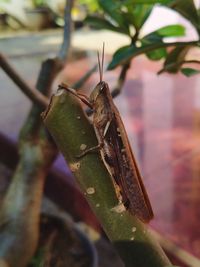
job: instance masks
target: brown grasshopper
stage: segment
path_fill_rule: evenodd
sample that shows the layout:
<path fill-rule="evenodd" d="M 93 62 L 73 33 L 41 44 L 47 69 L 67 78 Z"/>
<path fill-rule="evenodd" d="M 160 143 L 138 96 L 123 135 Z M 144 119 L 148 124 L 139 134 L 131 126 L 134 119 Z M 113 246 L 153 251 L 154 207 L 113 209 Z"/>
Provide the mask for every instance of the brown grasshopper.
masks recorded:
<path fill-rule="evenodd" d="M 110 174 L 116 189 L 116 193 L 119 199 L 130 212 L 144 222 L 149 222 L 153 217 L 153 213 L 149 199 L 144 186 L 142 180 L 136 161 L 133 155 L 125 129 L 121 118 L 119 112 L 114 103 L 107 83 L 102 80 L 102 72 L 100 68 L 100 81 L 94 89 L 89 98 L 81 94 L 76 93 L 73 89 L 71 89 L 64 84 L 60 85 L 60 88 L 63 88 L 75 95 L 93 110 L 93 125 L 98 142 L 98 147 L 93 147 L 85 151 L 82 155 L 94 150 L 94 149 L 99 148 L 102 159 L 107 169 Z M 102 70 L 103 68 L 103 62 L 102 64 Z"/>

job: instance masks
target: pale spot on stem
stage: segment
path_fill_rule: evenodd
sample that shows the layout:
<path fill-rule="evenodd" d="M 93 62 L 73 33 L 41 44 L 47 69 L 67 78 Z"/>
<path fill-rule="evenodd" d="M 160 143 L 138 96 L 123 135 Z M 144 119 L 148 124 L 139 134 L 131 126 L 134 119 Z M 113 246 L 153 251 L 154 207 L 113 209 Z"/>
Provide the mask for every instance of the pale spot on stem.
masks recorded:
<path fill-rule="evenodd" d="M 59 103 L 61 104 L 65 103 L 66 99 L 66 94 L 64 94 L 64 90 L 60 89 L 57 91 L 56 97 L 57 96 L 59 96 Z"/>
<path fill-rule="evenodd" d="M 72 172 L 73 172 L 77 171 L 80 167 L 80 162 L 76 162 L 69 164 L 69 166 Z"/>
<path fill-rule="evenodd" d="M 117 213 L 121 213 L 125 211 L 126 209 L 123 203 L 119 203 L 119 204 L 111 209 L 111 210 L 116 212 Z"/>
<path fill-rule="evenodd" d="M 132 227 L 132 232 L 136 232 L 137 228 L 136 227 Z"/>
<path fill-rule="evenodd" d="M 90 187 L 88 188 L 87 188 L 86 192 L 88 192 L 86 193 L 90 195 L 95 193 L 95 191 L 94 187 Z"/>
<path fill-rule="evenodd" d="M 81 152 L 82 151 L 86 149 L 87 145 L 85 144 L 81 144 L 80 147 Z"/>

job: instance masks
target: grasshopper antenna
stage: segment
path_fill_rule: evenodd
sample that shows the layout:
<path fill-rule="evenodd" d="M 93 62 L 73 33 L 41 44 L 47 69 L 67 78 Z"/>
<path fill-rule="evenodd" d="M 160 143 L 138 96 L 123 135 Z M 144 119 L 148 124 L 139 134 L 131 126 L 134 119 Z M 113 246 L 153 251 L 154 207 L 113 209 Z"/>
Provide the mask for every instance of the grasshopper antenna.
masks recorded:
<path fill-rule="evenodd" d="M 99 71 L 100 79 L 100 83 L 102 80 L 102 75 L 100 62 L 100 58 L 99 51 L 97 51 L 98 63 Z"/>
<path fill-rule="evenodd" d="M 105 44 L 103 41 L 102 55 L 102 67 L 101 80 L 103 80 L 103 74 L 104 60 L 104 50 Z"/>
<path fill-rule="evenodd" d="M 99 51 L 97 51 L 98 61 L 99 70 L 100 78 L 100 82 L 102 82 L 103 78 L 103 73 L 104 59 L 104 51 L 105 43 L 103 42 L 102 54 L 102 58 L 100 63 L 100 55 Z"/>

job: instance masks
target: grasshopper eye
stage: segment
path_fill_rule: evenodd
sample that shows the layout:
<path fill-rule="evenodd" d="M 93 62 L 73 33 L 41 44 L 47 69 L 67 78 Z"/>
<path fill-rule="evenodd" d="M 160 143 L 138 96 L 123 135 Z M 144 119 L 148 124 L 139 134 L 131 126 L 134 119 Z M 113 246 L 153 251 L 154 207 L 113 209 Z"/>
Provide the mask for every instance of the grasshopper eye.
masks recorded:
<path fill-rule="evenodd" d="M 103 81 L 101 81 L 100 83 L 99 81 L 98 88 L 99 86 L 98 91 L 100 92 L 104 90 L 105 86 L 105 82 Z"/>
<path fill-rule="evenodd" d="M 103 85 L 102 85 L 99 90 L 101 93 L 103 91 L 104 87 Z"/>

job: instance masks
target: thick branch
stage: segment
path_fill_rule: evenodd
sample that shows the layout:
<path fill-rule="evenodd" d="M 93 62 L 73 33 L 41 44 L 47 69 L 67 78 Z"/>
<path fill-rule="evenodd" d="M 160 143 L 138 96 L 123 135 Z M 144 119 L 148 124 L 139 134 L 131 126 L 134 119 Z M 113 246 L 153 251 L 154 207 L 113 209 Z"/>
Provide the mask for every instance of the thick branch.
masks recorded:
<path fill-rule="evenodd" d="M 51 88 L 53 81 L 55 77 L 59 71 L 62 65 L 60 64 L 60 60 L 56 59 L 48 59 L 43 62 L 41 68 L 37 82 L 36 87 L 38 92 L 44 93 L 45 95 L 49 96 L 51 92 Z M 38 130 L 43 127 L 40 115 L 41 113 L 44 109 L 44 107 L 40 107 L 37 104 L 33 105 L 31 110 L 20 132 L 20 139 L 22 139 L 22 141 L 26 140 L 29 136 L 30 134 L 31 138 L 33 138 L 34 134 L 36 139 L 42 138 L 38 136 Z"/>
<path fill-rule="evenodd" d="M 10 267 L 24 267 L 33 255 L 37 245 L 39 229 L 39 218 L 42 194 L 46 173 L 55 156 L 55 148 L 44 138 L 39 139 L 36 143 L 35 140 L 31 140 L 21 143 L 20 150 L 21 157 L 16 170 L 12 178 L 12 182 L 5 197 L 1 206 L 0 217 L 0 262 L 3 262 Z M 42 132 L 40 134 L 44 136 Z"/>
<path fill-rule="evenodd" d="M 60 207 L 65 210 L 73 216 L 73 218 L 81 220 L 92 226 L 94 228 L 99 230 L 100 227 L 99 224 L 94 216 L 85 199 L 79 190 L 74 183 L 71 173 L 66 173 L 54 166 L 51 166 L 46 179 L 44 191 L 46 196 L 54 202 Z M 19 161 L 18 144 L 0 132 L 0 147 L 1 151 L 0 156 L 0 162 L 4 164 L 8 168 L 13 171 L 16 169 L 17 163 Z M 59 192 L 59 194 L 55 194 L 55 192 Z"/>
<path fill-rule="evenodd" d="M 34 104 L 20 132 L 20 141 L 19 148 L 20 158 L 10 186 L 2 203 L 0 214 L 0 260 L 11 267 L 24 267 L 33 255 L 38 242 L 40 208 L 43 191 L 44 182 L 49 168 L 57 154 L 57 149 L 41 123 L 40 115 L 42 108 L 36 104 Z M 36 86 L 38 90 L 46 95 L 49 95 L 52 82 L 60 67 L 56 59 L 47 59 L 42 65 Z"/>
<path fill-rule="evenodd" d="M 68 163 L 78 182 L 82 191 L 109 238 L 114 244 L 127 267 L 163 267 L 171 264 L 170 263 L 163 251 L 152 237 L 144 224 L 132 215 L 119 204 L 113 184 L 107 171 L 98 153 L 91 153 L 80 159 L 76 155 L 80 155 L 83 147 L 89 148 L 97 145 L 96 137 L 92 126 L 82 109 L 80 104 L 75 96 L 66 92 L 61 90 L 52 100 L 47 112 L 44 116 L 44 122 L 49 130 Z"/>

